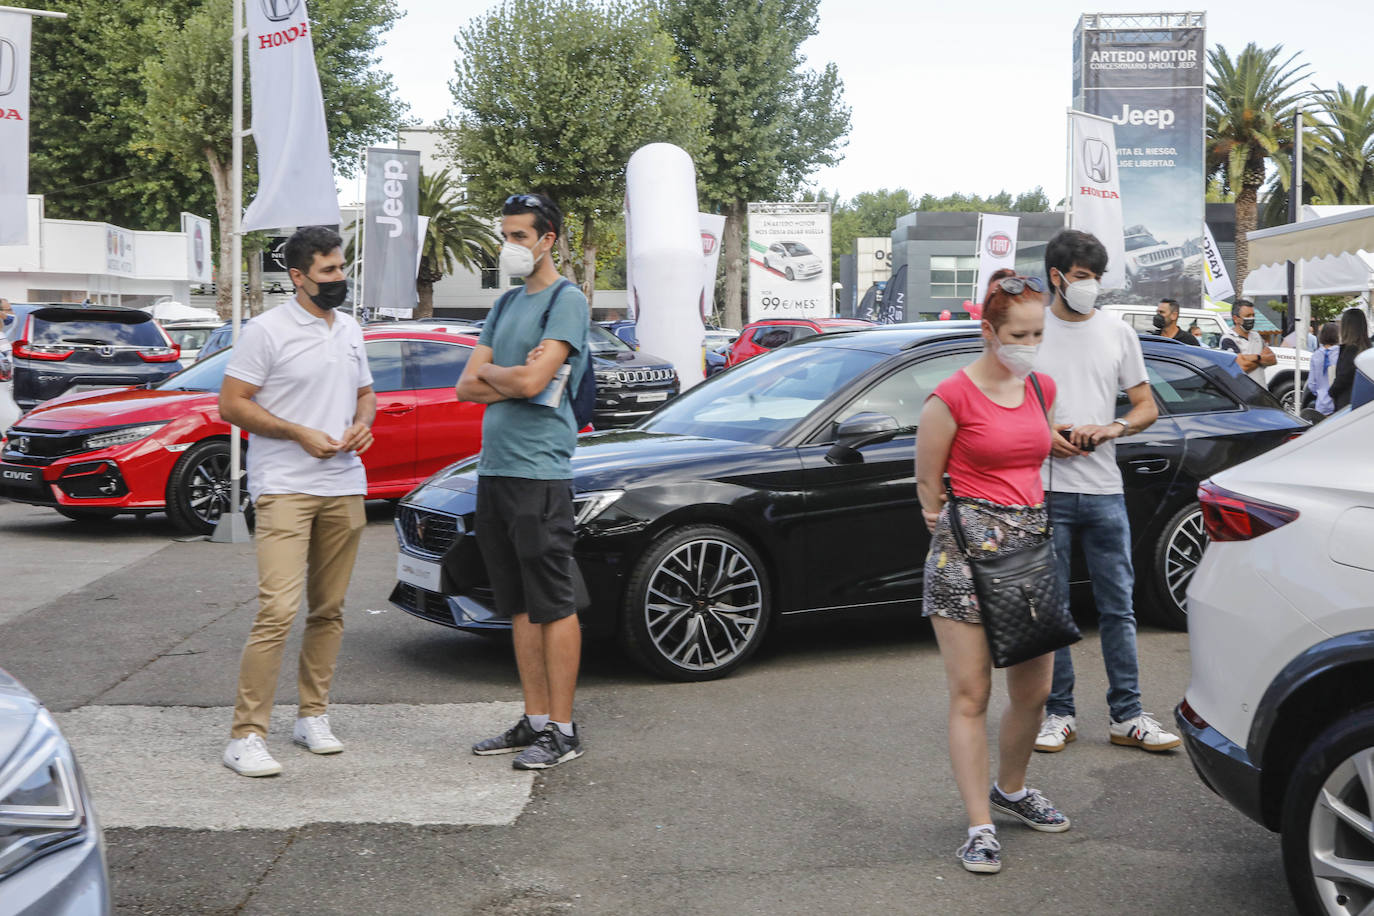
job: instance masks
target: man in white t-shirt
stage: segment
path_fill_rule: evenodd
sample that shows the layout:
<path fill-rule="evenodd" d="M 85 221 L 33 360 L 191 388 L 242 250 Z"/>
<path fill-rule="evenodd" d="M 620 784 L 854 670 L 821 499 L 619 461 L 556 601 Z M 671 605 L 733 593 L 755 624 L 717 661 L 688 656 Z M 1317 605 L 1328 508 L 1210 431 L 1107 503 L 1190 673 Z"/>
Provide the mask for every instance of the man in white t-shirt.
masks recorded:
<path fill-rule="evenodd" d="M 1108 680 L 1109 736 L 1111 743 L 1157 751 L 1177 747 L 1181 741 L 1142 709 L 1139 683 L 1130 532 L 1121 475 L 1115 460 L 1115 438 L 1141 432 L 1157 420 L 1158 411 L 1149 384 L 1138 336 L 1129 324 L 1095 310 L 1100 278 L 1107 268 L 1107 251 L 1092 234 L 1064 229 L 1047 244 L 1046 259 L 1051 301 L 1035 368 L 1050 375 L 1057 383 L 1052 450 L 1044 475 L 1061 584 L 1067 603 L 1072 549 L 1077 540 L 1085 558 L 1099 615 L 1099 632 Z M 1035 750 L 1058 752 L 1077 737 L 1072 656 L 1068 647 L 1056 652 L 1053 683 Z M 1115 417 L 1118 391 L 1125 389 L 1131 405 L 1125 416 Z"/>
<path fill-rule="evenodd" d="M 330 229 L 316 226 L 299 229 L 285 244 L 285 258 L 297 295 L 245 325 L 226 368 L 219 401 L 221 418 L 249 432 L 248 489 L 254 502 L 260 607 L 243 652 L 231 736 L 222 761 L 244 777 L 273 776 L 282 770 L 265 743 L 285 641 L 305 592 L 309 609 L 298 664 L 298 712 L 292 740 L 315 754 L 338 754 L 344 747 L 332 733 L 326 710 L 343 630 L 343 605 L 365 520 L 366 475 L 360 456 L 371 445 L 376 403 L 361 330 L 351 316 L 335 311 L 347 294 L 340 235 Z"/>
<path fill-rule="evenodd" d="M 1255 329 L 1255 309 L 1253 303 L 1245 299 L 1237 299 L 1231 309 L 1232 327 L 1227 329 L 1220 342 L 1221 349 L 1235 353 L 1241 369 L 1261 386 L 1265 384 L 1264 367 L 1276 364 L 1276 356 Z"/>

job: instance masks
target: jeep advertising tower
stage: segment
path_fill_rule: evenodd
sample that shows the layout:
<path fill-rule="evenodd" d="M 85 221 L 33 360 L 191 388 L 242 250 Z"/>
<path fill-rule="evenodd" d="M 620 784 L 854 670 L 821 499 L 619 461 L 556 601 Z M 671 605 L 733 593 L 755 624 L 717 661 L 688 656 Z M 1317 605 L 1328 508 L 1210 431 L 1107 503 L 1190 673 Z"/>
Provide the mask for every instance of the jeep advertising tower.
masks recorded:
<path fill-rule="evenodd" d="M 1162 297 L 1176 298 L 1183 307 L 1200 307 L 1202 299 L 1205 184 L 1204 146 L 1205 76 L 1205 12 L 1141 14 L 1083 14 L 1075 28 L 1073 46 L 1073 108 L 1114 121 L 1125 233 L 1124 286 L 1104 294 L 1102 302 L 1155 303 Z"/>

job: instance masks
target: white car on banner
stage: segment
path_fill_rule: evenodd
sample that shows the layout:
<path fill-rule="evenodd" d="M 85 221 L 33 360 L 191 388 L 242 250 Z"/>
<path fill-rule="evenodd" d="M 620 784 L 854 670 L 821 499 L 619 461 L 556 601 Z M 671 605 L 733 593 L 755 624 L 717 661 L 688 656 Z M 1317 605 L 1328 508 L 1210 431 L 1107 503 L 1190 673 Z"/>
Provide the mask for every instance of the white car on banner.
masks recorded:
<path fill-rule="evenodd" d="M 789 280 L 807 280 L 820 275 L 824 268 L 824 261 L 806 245 L 799 241 L 778 241 L 769 246 L 763 258 L 764 267 L 781 274 Z"/>

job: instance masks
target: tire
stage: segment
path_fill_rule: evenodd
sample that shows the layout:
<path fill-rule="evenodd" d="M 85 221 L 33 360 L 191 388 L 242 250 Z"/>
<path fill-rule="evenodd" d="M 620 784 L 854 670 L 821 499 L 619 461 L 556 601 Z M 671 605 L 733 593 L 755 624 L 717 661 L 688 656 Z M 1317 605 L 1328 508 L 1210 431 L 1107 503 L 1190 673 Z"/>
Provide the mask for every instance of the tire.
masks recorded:
<path fill-rule="evenodd" d="M 167 514 L 177 528 L 190 534 L 205 535 L 212 534 L 220 517 L 230 507 L 229 468 L 230 462 L 229 443 L 221 438 L 200 442 L 185 452 L 174 467 L 169 479 L 166 492 Z M 246 485 L 246 476 L 241 462 L 241 501 L 246 513 L 250 511 Z"/>
<path fill-rule="evenodd" d="M 1347 715 L 1318 735 L 1294 766 L 1285 794 L 1281 825 L 1283 862 L 1290 889 L 1299 911 L 1307 916 L 1361 913 L 1374 899 L 1374 889 L 1367 882 L 1339 879 L 1342 866 L 1329 864 L 1333 858 L 1344 859 L 1351 869 L 1374 869 L 1374 846 L 1351 825 L 1351 819 L 1369 819 L 1374 810 L 1374 780 L 1362 781 L 1360 773 L 1374 773 L 1374 706 L 1367 705 Z M 1315 865 L 1326 859 L 1321 878 Z"/>
<path fill-rule="evenodd" d="M 65 518 L 80 522 L 106 522 L 117 516 L 119 512 L 115 511 L 98 509 L 76 508 L 65 506 L 56 506 L 56 511 Z"/>
<path fill-rule="evenodd" d="M 1272 395 L 1279 400 L 1285 410 L 1291 414 L 1296 415 L 1299 411 L 1293 382 L 1289 380 L 1275 385 L 1271 390 Z"/>
<path fill-rule="evenodd" d="M 785 276 L 788 281 L 792 281 L 795 279 L 793 269 L 789 267 L 785 271 Z"/>
<path fill-rule="evenodd" d="M 1152 551 L 1150 567 L 1150 618 L 1155 624 L 1181 631 L 1187 628 L 1186 589 L 1209 542 L 1203 524 L 1200 504 L 1193 502 L 1179 509 L 1162 528 Z"/>
<path fill-rule="evenodd" d="M 733 672 L 756 651 L 768 628 L 771 594 L 764 565 L 753 547 L 734 533 L 717 525 L 693 525 L 672 529 L 657 538 L 636 564 L 628 581 L 619 635 L 623 648 L 640 664 L 659 676 L 678 681 L 703 681 L 723 677 Z"/>

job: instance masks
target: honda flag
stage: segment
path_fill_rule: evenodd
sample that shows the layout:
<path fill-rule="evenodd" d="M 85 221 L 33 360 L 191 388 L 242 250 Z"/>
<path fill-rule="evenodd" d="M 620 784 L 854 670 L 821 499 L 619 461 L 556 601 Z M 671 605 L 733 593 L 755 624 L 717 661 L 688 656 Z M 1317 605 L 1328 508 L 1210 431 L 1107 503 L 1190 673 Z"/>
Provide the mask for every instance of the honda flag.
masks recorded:
<path fill-rule="evenodd" d="M 375 148 L 367 151 L 367 173 L 364 217 L 363 284 L 362 305 L 374 308 L 413 309 L 417 303 L 416 270 L 419 244 L 417 215 L 420 155 L 418 151 Z"/>
<path fill-rule="evenodd" d="M 1069 197 L 1073 228 L 1092 234 L 1105 246 L 1108 256 L 1107 270 L 1101 279 L 1103 289 L 1121 289 L 1125 282 L 1125 255 L 1124 230 L 1115 138 L 1114 124 L 1111 120 L 1071 109 L 1068 113 L 1069 120 L 1070 156 L 1072 164 Z"/>
<path fill-rule="evenodd" d="M 972 302 L 979 303 L 984 301 L 991 277 L 997 270 L 1005 268 L 1015 269 L 1019 217 L 994 214 L 979 214 L 978 252 L 978 279 Z"/>
<path fill-rule="evenodd" d="M 1203 258 L 1205 293 L 1212 300 L 1228 300 L 1234 295 L 1235 291 L 1224 261 L 1217 246 L 1209 226 L 1204 221 L 1203 228 Z"/>
<path fill-rule="evenodd" d="M 340 217 L 319 80 L 304 0 L 247 0 L 247 24 L 252 95 L 252 131 L 258 152 L 259 187 L 257 196 L 247 208 L 241 227 L 245 231 L 309 225 L 340 225 Z"/>
<path fill-rule="evenodd" d="M 28 132 L 31 17 L 23 13 L 0 12 L 0 245 L 26 245 L 28 241 Z"/>

